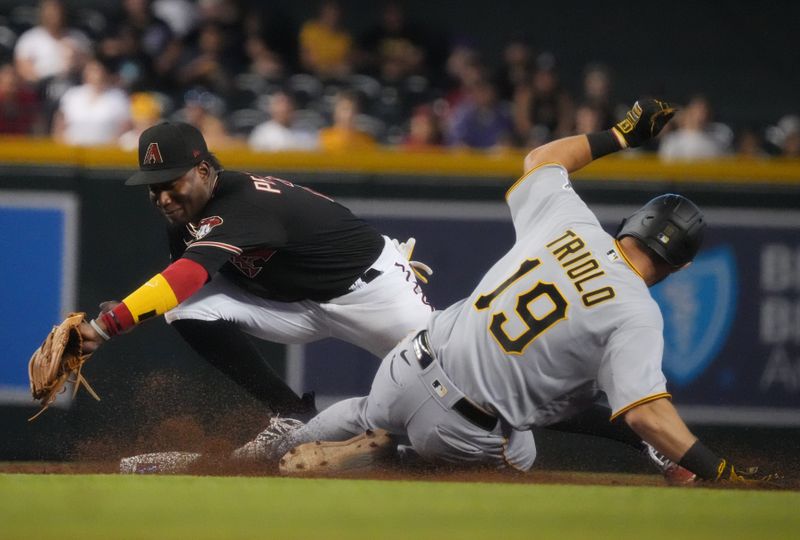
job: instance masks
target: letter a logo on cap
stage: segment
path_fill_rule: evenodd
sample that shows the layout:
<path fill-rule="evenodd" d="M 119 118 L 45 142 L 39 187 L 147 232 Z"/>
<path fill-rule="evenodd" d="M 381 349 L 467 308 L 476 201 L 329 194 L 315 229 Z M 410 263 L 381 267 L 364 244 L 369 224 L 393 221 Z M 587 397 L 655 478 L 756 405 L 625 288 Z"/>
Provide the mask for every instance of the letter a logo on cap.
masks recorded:
<path fill-rule="evenodd" d="M 157 142 L 153 142 L 149 144 L 149 145 L 143 159 L 142 164 L 145 165 L 149 165 L 157 163 L 163 163 L 163 160 L 158 143 Z"/>

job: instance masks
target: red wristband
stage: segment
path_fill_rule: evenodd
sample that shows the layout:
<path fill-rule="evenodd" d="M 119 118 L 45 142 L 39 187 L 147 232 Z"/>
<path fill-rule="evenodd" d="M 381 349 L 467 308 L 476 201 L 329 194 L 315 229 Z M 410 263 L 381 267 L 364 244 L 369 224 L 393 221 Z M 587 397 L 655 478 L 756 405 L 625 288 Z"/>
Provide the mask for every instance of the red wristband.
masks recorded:
<path fill-rule="evenodd" d="M 129 309 L 124 303 L 120 303 L 110 311 L 102 313 L 100 317 L 104 324 L 110 336 L 113 336 L 126 331 L 134 326 L 135 324 L 133 317 Z"/>

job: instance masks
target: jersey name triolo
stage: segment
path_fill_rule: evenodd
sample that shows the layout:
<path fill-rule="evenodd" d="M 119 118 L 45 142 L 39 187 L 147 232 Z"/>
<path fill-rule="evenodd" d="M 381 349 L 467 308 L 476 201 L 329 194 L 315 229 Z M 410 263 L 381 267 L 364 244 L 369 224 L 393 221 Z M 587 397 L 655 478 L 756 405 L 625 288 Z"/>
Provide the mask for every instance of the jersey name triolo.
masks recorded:
<path fill-rule="evenodd" d="M 604 301 L 612 299 L 616 294 L 613 287 L 607 285 L 592 289 L 588 288 L 596 284 L 587 283 L 606 274 L 589 250 L 584 240 L 569 228 L 565 233 L 546 245 L 564 270 L 576 289 L 581 295 L 581 299 L 584 306 L 589 307 L 596 305 Z M 609 254 L 617 252 L 611 250 Z"/>

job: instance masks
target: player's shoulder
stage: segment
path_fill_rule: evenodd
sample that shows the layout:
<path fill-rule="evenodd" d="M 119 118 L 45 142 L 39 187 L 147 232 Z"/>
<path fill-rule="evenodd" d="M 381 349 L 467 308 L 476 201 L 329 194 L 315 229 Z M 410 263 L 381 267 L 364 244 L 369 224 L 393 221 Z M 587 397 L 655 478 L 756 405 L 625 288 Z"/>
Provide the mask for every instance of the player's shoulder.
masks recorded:
<path fill-rule="evenodd" d="M 240 186 L 246 181 L 251 179 L 252 175 L 241 171 L 237 171 L 225 169 L 219 171 L 219 178 L 221 183 L 229 185 Z"/>
<path fill-rule="evenodd" d="M 245 171 L 223 170 L 220 173 L 220 187 L 229 191 L 245 193 L 247 197 L 259 192 L 258 188 L 259 182 L 270 177 L 263 177 L 257 174 Z"/>
<path fill-rule="evenodd" d="M 661 317 L 660 309 L 651 294 L 648 286 L 625 256 L 612 235 L 608 234 L 598 223 L 576 225 L 575 231 L 584 241 L 602 268 L 604 277 L 615 291 L 616 302 L 608 303 L 622 306 L 623 311 L 628 311 L 655 324 L 660 325 Z"/>
<path fill-rule="evenodd" d="M 214 190 L 214 193 L 209 205 L 215 207 L 224 206 L 228 206 L 232 203 L 234 204 L 243 203 L 247 201 L 251 194 L 248 185 L 252 183 L 249 179 L 249 176 L 244 173 L 237 171 L 221 170 L 218 174 L 217 184 Z"/>
<path fill-rule="evenodd" d="M 506 195 L 507 199 L 523 186 L 530 188 L 536 187 L 537 189 L 544 186 L 565 187 L 571 188 L 571 184 L 567 170 L 559 163 L 555 162 L 541 163 L 527 171 L 507 190 Z"/>
<path fill-rule="evenodd" d="M 606 270 L 610 285 L 615 291 L 616 301 L 612 303 L 618 309 L 621 319 L 626 320 L 628 325 L 659 328 L 663 327 L 663 319 L 659 306 L 652 296 L 648 287 L 640 277 L 623 266 L 625 264 L 617 261 L 607 265 Z"/>

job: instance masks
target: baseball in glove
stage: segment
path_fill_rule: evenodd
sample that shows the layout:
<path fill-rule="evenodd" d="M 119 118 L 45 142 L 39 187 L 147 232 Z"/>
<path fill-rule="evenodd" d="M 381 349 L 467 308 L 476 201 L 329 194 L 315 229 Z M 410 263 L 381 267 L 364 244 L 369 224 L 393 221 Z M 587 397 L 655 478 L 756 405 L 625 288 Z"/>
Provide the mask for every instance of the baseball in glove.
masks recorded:
<path fill-rule="evenodd" d="M 45 411 L 55 400 L 58 394 L 62 392 L 68 382 L 74 383 L 73 397 L 82 384 L 98 402 L 99 397 L 81 374 L 81 368 L 90 355 L 83 352 L 83 339 L 79 330 L 81 323 L 85 321 L 85 313 L 70 313 L 64 321 L 53 328 L 39 348 L 33 353 L 28 366 L 30 385 L 33 398 L 40 401 L 42 409 L 28 421 L 33 420 Z"/>

